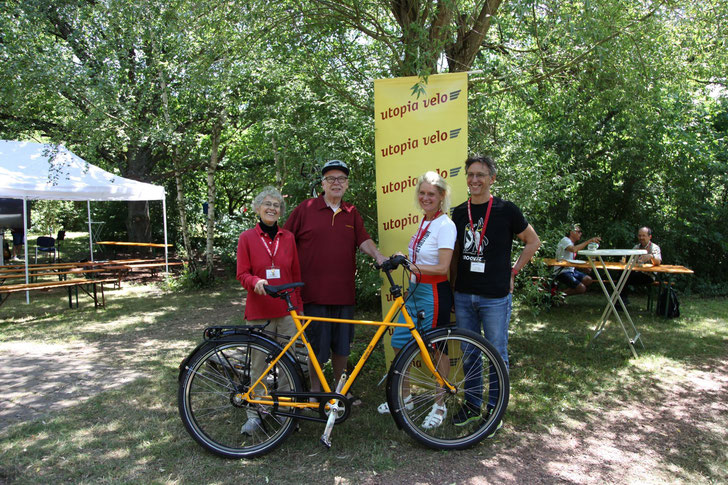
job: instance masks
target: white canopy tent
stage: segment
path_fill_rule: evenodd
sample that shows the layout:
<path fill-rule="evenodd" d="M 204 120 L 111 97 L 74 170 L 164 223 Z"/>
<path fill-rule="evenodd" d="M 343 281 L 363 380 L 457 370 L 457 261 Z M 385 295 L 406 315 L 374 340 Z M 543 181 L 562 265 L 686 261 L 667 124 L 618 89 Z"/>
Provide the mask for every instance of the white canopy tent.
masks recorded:
<path fill-rule="evenodd" d="M 163 205 L 165 269 L 168 272 L 167 227 L 165 191 L 163 187 L 124 178 L 108 172 L 88 163 L 61 145 L 45 144 L 30 142 L 0 140 L 0 197 L 23 199 L 23 224 L 27 225 L 27 200 L 38 199 L 87 201 L 91 260 L 93 261 L 93 240 L 90 201 L 138 201 L 161 200 Z M 28 282 L 28 247 L 25 243 L 26 284 Z M 24 234 L 27 240 L 27 227 L 24 227 Z M 29 301 L 28 291 L 25 300 Z"/>

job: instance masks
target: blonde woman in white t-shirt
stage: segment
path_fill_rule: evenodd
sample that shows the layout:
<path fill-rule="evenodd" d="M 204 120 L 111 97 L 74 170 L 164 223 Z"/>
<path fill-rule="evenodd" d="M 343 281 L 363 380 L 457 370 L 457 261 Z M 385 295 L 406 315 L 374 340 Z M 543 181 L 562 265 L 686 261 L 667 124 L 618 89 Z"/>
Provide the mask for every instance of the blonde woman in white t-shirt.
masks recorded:
<path fill-rule="evenodd" d="M 406 305 L 407 311 L 414 317 L 424 310 L 425 318 L 416 322 L 420 332 L 450 324 L 450 317 L 453 300 L 451 286 L 448 280 L 448 275 L 457 233 L 455 225 L 448 216 L 450 200 L 450 188 L 443 178 L 435 172 L 430 171 L 419 177 L 416 189 L 416 202 L 424 213 L 417 230 L 412 237 L 408 246 L 409 258 L 413 263 L 413 279 L 410 283 Z M 447 415 L 444 399 L 440 397 L 434 403 L 430 412 L 423 422 L 423 427 L 427 429 L 436 428 L 442 424 Z M 391 342 L 396 353 L 411 339 L 411 334 L 406 328 L 396 327 Z M 436 355 L 435 360 L 442 375 L 447 375 L 449 371 L 449 360 Z M 413 396 L 409 395 L 404 400 L 406 408 L 411 409 L 415 405 Z M 390 412 L 387 402 L 377 408 L 382 415 Z"/>

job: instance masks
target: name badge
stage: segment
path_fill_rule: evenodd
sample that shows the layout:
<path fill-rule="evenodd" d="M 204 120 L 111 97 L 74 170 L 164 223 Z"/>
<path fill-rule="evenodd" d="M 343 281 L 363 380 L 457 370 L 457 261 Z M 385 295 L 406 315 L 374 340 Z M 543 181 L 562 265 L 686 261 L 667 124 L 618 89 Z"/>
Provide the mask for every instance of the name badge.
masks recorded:
<path fill-rule="evenodd" d="M 470 263 L 470 271 L 476 273 L 484 273 L 485 271 L 485 263 L 483 262 L 476 262 L 474 261 Z"/>
<path fill-rule="evenodd" d="M 280 274 L 280 269 L 275 267 L 271 267 L 271 268 L 266 269 L 266 279 L 269 280 L 274 279 L 278 279 L 281 277 Z"/>

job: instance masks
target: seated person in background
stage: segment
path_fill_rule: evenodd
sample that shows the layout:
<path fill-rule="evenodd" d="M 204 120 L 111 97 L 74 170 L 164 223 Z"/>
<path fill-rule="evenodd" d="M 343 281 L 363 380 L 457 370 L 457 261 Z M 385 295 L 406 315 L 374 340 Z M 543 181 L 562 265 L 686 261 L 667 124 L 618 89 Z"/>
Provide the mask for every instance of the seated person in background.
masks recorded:
<path fill-rule="evenodd" d="M 638 256 L 637 261 L 637 265 L 648 264 L 659 266 L 662 262 L 661 248 L 658 245 L 652 242 L 652 231 L 649 227 L 645 226 L 639 229 L 637 234 L 638 244 L 633 247 L 633 249 L 643 249 L 647 251 L 647 254 Z M 628 285 L 641 286 L 649 286 L 655 281 L 655 275 L 652 273 L 637 271 L 632 271 L 621 293 L 622 298 L 625 304 L 629 303 L 628 296 L 629 292 Z"/>
<path fill-rule="evenodd" d="M 572 260 L 576 259 L 576 253 L 585 248 L 589 243 L 602 241 L 600 237 L 593 237 L 581 243 L 576 243 L 581 239 L 582 233 L 582 229 L 577 223 L 570 227 L 565 236 L 557 245 L 555 257 L 557 261 L 562 260 Z M 594 280 L 586 274 L 579 271 L 572 267 L 555 267 L 553 271 L 556 281 L 563 283 L 569 287 L 564 292 L 567 296 L 581 294 L 585 293 L 586 289 Z"/>

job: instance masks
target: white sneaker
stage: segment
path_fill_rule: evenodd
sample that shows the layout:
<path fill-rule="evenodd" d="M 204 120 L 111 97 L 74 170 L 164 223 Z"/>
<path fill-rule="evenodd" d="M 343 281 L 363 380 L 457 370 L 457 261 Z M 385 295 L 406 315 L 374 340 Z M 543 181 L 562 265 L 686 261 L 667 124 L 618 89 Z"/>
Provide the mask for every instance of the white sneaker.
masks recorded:
<path fill-rule="evenodd" d="M 251 435 L 255 433 L 261 426 L 262 422 L 260 418 L 256 416 L 257 417 L 250 417 L 242 427 L 241 430 L 241 434 Z"/>
<path fill-rule="evenodd" d="M 414 408 L 414 404 L 412 401 L 412 394 L 404 398 L 405 408 L 406 410 L 410 411 Z M 389 406 L 387 402 L 378 405 L 377 411 L 381 414 L 390 414 Z"/>

